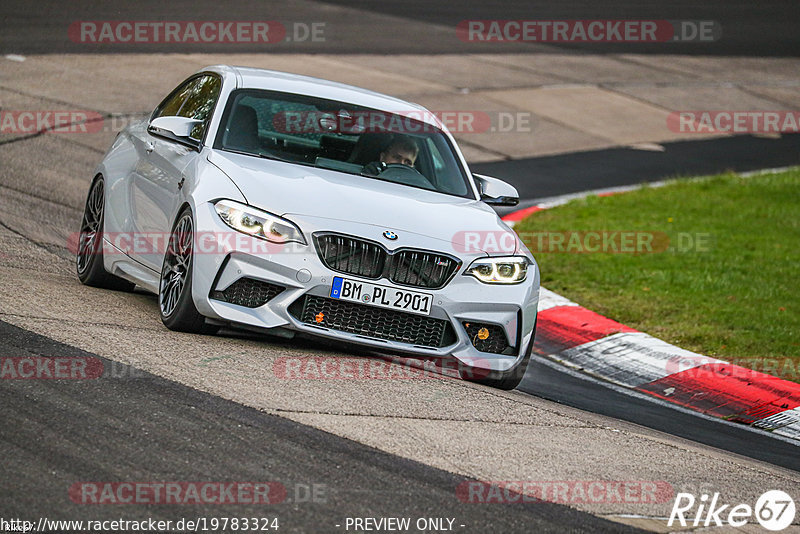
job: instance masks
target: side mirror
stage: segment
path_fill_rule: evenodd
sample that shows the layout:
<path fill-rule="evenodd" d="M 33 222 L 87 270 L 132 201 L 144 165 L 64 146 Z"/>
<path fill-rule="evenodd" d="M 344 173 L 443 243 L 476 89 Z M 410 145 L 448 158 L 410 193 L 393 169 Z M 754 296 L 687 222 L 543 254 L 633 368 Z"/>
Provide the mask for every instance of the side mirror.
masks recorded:
<path fill-rule="evenodd" d="M 497 206 L 516 206 L 519 202 L 519 195 L 515 187 L 499 179 L 483 175 L 472 174 L 479 188 L 481 196 L 481 200 L 487 204 Z"/>
<path fill-rule="evenodd" d="M 148 132 L 185 144 L 194 148 L 198 148 L 200 144 L 198 140 L 191 138 L 191 132 L 196 126 L 202 124 L 203 121 L 184 117 L 172 116 L 165 116 L 154 119 L 148 126 Z"/>

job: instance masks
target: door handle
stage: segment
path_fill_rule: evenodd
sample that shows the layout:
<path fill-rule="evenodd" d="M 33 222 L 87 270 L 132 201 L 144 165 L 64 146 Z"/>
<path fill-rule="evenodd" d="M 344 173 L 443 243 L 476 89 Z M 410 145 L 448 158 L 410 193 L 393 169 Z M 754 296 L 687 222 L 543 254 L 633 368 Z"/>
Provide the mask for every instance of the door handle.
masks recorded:
<path fill-rule="evenodd" d="M 145 151 L 148 153 L 154 152 L 153 151 L 155 147 L 154 143 L 150 141 L 146 141 L 148 142 L 145 142 Z"/>

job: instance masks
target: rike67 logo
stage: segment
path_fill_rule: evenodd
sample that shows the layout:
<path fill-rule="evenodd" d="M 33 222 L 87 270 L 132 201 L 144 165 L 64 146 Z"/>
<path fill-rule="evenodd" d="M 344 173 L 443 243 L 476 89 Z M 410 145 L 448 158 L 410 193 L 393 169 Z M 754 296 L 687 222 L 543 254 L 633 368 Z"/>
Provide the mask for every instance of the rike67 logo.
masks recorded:
<path fill-rule="evenodd" d="M 698 500 L 692 493 L 677 493 L 675 501 L 668 522 L 668 526 L 672 526 L 677 522 L 681 527 L 694 526 L 724 526 L 743 527 L 754 518 L 763 528 L 772 531 L 780 531 L 786 529 L 794 520 L 796 512 L 796 505 L 791 496 L 780 490 L 770 490 L 760 496 L 753 507 L 745 503 L 734 505 L 724 503 L 720 498 L 720 493 L 715 493 L 709 498 L 708 494 L 702 494 Z"/>

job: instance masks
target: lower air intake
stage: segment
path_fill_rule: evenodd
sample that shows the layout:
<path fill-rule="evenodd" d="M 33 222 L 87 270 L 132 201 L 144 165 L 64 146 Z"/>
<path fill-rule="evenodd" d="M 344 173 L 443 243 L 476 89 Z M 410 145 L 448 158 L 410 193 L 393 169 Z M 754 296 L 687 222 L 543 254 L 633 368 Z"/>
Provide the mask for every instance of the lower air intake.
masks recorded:
<path fill-rule="evenodd" d="M 463 325 L 471 342 L 476 349 L 481 352 L 497 354 L 513 354 L 513 348 L 509 346 L 505 332 L 501 326 L 494 324 L 487 324 L 469 321 L 464 321 Z"/>
<path fill-rule="evenodd" d="M 248 278 L 241 278 L 222 291 L 212 291 L 210 298 L 249 308 L 261 307 L 283 291 L 284 287 L 259 280 Z"/>

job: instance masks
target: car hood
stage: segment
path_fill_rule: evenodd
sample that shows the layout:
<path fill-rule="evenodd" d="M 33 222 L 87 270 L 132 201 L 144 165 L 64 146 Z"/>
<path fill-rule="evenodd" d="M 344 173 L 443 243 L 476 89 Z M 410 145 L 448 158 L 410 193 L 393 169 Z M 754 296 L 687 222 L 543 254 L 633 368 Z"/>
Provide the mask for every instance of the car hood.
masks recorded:
<path fill-rule="evenodd" d="M 383 230 L 410 232 L 450 243 L 453 248 L 497 254 L 496 243 L 503 242 L 502 253 L 512 253 L 518 250 L 516 235 L 503 223 L 492 209 L 482 202 L 423 190 L 341 172 L 265 159 L 233 153 L 214 151 L 207 157 L 209 161 L 232 179 L 250 205 L 289 218 L 293 215 L 360 223 L 379 227 Z"/>

